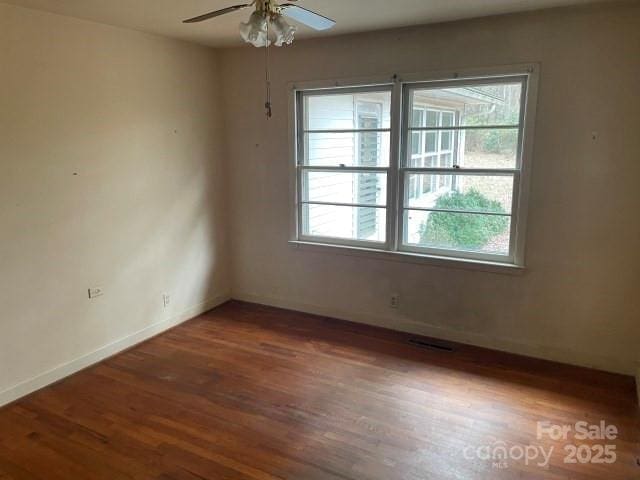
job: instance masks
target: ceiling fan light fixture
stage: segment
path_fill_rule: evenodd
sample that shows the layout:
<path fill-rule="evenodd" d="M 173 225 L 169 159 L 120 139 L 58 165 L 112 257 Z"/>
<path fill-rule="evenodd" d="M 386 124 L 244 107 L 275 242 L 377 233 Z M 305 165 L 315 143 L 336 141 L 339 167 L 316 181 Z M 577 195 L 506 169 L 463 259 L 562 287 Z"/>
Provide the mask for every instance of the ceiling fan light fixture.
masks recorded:
<path fill-rule="evenodd" d="M 276 41 L 273 43 L 277 46 L 281 46 L 285 44 L 289 45 L 293 43 L 297 27 L 291 25 L 287 22 L 284 19 L 281 15 L 275 15 L 271 22 L 271 25 L 276 36 Z"/>
<path fill-rule="evenodd" d="M 269 45 L 270 41 L 268 37 L 267 24 L 267 19 L 264 11 L 256 10 L 249 18 L 248 22 L 240 24 L 240 34 L 244 41 L 253 45 L 256 47 L 264 47 Z"/>
<path fill-rule="evenodd" d="M 275 40 L 274 44 L 279 47 L 293 43 L 297 27 L 291 25 L 283 19 L 283 14 L 299 22 L 316 30 L 325 30 L 334 26 L 336 22 L 329 18 L 292 3 L 298 0 L 289 0 L 289 3 L 279 4 L 277 0 L 253 0 L 249 3 L 234 5 L 184 20 L 183 23 L 197 23 L 240 10 L 251 7 L 255 8 L 248 21 L 239 25 L 240 34 L 243 40 L 258 48 L 265 47 L 265 75 L 266 95 L 265 108 L 268 119 L 272 116 L 271 90 L 269 60 L 270 30 L 273 29 Z"/>

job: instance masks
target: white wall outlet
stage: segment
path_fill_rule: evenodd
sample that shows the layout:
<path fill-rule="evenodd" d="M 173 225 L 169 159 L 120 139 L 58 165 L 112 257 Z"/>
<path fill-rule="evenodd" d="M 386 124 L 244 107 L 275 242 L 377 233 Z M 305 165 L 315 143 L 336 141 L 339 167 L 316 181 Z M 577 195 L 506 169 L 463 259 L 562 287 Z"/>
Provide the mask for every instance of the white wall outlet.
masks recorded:
<path fill-rule="evenodd" d="M 93 287 L 95 288 L 89 288 L 88 291 L 88 298 L 92 299 L 103 295 L 104 293 L 103 289 L 98 287 Z"/>
<path fill-rule="evenodd" d="M 171 301 L 170 295 L 165 293 L 165 294 L 162 295 L 163 303 L 164 308 L 167 308 L 170 304 L 170 299 Z"/>
<path fill-rule="evenodd" d="M 400 295 L 398 294 L 392 294 L 390 298 L 390 307 L 395 309 L 399 308 L 400 300 Z"/>

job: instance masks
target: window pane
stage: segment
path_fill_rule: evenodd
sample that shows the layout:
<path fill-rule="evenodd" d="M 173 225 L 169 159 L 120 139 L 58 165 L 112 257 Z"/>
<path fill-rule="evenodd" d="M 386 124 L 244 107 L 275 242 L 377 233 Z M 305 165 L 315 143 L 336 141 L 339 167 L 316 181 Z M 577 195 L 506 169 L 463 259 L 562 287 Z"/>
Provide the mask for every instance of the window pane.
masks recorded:
<path fill-rule="evenodd" d="M 424 112 L 424 110 L 420 109 L 413 109 L 413 117 L 412 124 L 418 126 L 423 126 Z"/>
<path fill-rule="evenodd" d="M 434 110 L 427 110 L 426 125 L 424 126 L 428 127 L 435 127 L 439 126 L 439 122 L 438 121 L 439 115 L 438 111 Z M 419 127 L 423 126 L 424 125 L 414 125 L 416 124 L 410 126 Z"/>
<path fill-rule="evenodd" d="M 415 155 L 417 156 L 412 156 L 412 157 L 409 163 L 409 166 L 415 168 L 419 168 L 423 166 L 423 159 L 421 155 Z"/>
<path fill-rule="evenodd" d="M 408 173 L 406 181 L 410 184 L 416 178 L 421 179 L 423 184 L 434 185 L 447 185 L 447 188 L 432 189 L 426 194 L 420 195 L 405 202 L 405 206 L 409 207 L 428 208 L 448 210 L 496 213 L 511 213 L 512 207 L 514 175 L 503 176 L 451 174 L 421 174 Z"/>
<path fill-rule="evenodd" d="M 473 130 L 460 130 L 455 133 L 449 131 L 433 132 L 422 132 L 425 136 L 425 146 L 427 154 L 437 154 L 439 145 L 440 158 L 446 155 L 446 161 L 442 166 L 449 166 L 456 165 L 466 168 L 488 168 L 515 169 L 517 164 L 519 129 L 475 129 Z M 413 149 L 413 138 L 414 131 L 409 138 L 409 147 Z M 408 161 L 405 166 L 412 166 Z M 457 137 L 455 143 L 453 137 Z M 438 162 L 435 166 L 441 166 Z M 438 135 L 440 139 L 438 144 Z"/>
<path fill-rule="evenodd" d="M 496 129 L 490 130 L 480 129 L 474 130 L 460 131 L 461 141 L 460 140 L 461 149 L 456 164 L 468 168 L 503 168 L 512 169 L 516 168 L 516 163 L 518 148 L 518 139 L 519 135 L 517 129 Z"/>
<path fill-rule="evenodd" d="M 434 212 L 406 210 L 404 214 L 405 218 L 405 226 L 404 243 L 412 246 L 503 255 L 508 255 L 510 239 L 510 216 L 504 216 L 460 213 Z"/>
<path fill-rule="evenodd" d="M 323 133 L 304 133 L 304 164 L 312 166 L 356 166 L 385 167 L 389 165 L 390 132 L 359 132 L 337 133 Z"/>
<path fill-rule="evenodd" d="M 389 90 L 382 92 L 352 93 L 343 94 L 304 95 L 304 130 L 326 130 L 372 128 L 390 128 L 390 112 L 391 94 Z M 365 127 L 361 125 L 360 116 L 376 119 L 374 123 Z"/>
<path fill-rule="evenodd" d="M 437 150 L 437 139 L 438 133 L 436 132 L 427 132 L 425 133 L 426 137 L 426 152 L 424 153 L 435 153 Z"/>
<path fill-rule="evenodd" d="M 447 151 L 452 149 L 453 145 L 453 132 L 449 131 L 442 131 L 441 133 L 440 131 L 441 139 L 441 150 Z"/>
<path fill-rule="evenodd" d="M 446 127 L 453 126 L 454 124 L 455 118 L 455 114 L 452 112 L 443 112 L 442 115 L 442 125 L 440 126 Z"/>
<path fill-rule="evenodd" d="M 381 242 L 385 242 L 386 220 L 386 208 L 354 207 L 326 205 L 304 204 L 302 208 L 303 220 L 303 235 Z"/>
<path fill-rule="evenodd" d="M 305 171 L 303 175 L 303 201 L 308 201 L 381 205 L 386 205 L 386 173 L 366 173 L 319 171 Z"/>
<path fill-rule="evenodd" d="M 436 155 L 429 155 L 428 157 L 427 155 L 425 162 L 424 167 L 438 167 L 438 156 Z"/>
<path fill-rule="evenodd" d="M 411 178 L 410 180 L 409 178 L 408 193 L 408 198 L 413 199 L 411 198 L 415 198 L 417 195 L 416 189 L 417 187 L 417 178 Z"/>
<path fill-rule="evenodd" d="M 432 182 L 432 180 L 433 176 L 423 176 L 422 179 L 422 193 L 423 195 L 417 196 L 415 197 L 419 199 L 425 194 L 427 194 L 435 190 L 435 188 Z"/>
<path fill-rule="evenodd" d="M 413 155 L 420 154 L 421 152 L 421 137 L 422 133 L 420 132 L 412 132 L 411 135 L 411 145 L 410 150 L 412 154 Z"/>
<path fill-rule="evenodd" d="M 446 154 L 441 154 L 440 157 L 440 167 L 443 168 L 451 168 L 453 165 L 452 161 L 453 157 L 454 156 L 450 153 Z"/>
<path fill-rule="evenodd" d="M 437 109 L 441 105 L 448 106 L 440 109 L 458 112 L 459 118 L 459 124 L 467 126 L 474 125 L 515 125 L 519 124 L 522 83 L 506 82 L 501 83 L 482 85 L 471 85 L 449 88 L 429 88 L 411 91 L 410 102 L 413 107 L 424 106 Z M 440 126 L 449 126 L 452 114 L 443 112 Z M 428 126 L 437 126 L 432 121 Z M 412 123 L 411 127 L 420 126 Z"/>

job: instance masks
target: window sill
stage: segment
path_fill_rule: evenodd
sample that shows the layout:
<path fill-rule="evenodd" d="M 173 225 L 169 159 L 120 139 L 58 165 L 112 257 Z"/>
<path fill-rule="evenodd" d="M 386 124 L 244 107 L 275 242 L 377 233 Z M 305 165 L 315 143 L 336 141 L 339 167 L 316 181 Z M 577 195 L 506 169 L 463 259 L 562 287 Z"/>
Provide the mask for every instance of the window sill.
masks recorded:
<path fill-rule="evenodd" d="M 386 261 L 420 264 L 438 267 L 481 271 L 498 274 L 521 275 L 525 273 L 525 267 L 508 263 L 493 262 L 469 259 L 455 258 L 404 252 L 394 252 L 369 248 L 337 245 L 294 240 L 290 240 L 289 244 L 298 250 L 320 253 L 328 253 L 342 255 L 355 256 Z"/>

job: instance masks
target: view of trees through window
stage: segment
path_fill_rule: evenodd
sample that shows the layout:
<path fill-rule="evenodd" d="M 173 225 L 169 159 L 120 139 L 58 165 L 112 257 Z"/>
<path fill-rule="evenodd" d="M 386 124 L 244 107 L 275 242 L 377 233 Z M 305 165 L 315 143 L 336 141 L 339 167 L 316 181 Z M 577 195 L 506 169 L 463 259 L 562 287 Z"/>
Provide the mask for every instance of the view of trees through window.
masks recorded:
<path fill-rule="evenodd" d="M 409 244 L 431 248 L 465 250 L 501 254 L 508 254 L 510 241 L 510 220 L 514 182 L 513 174 L 494 175 L 492 171 L 516 169 L 520 119 L 521 83 L 507 83 L 449 88 L 417 89 L 411 92 L 412 119 L 409 128 L 409 144 L 406 164 L 408 168 L 427 167 L 452 168 L 451 174 L 407 174 L 405 198 L 405 241 Z M 464 174 L 466 169 L 482 170 L 473 175 Z"/>

